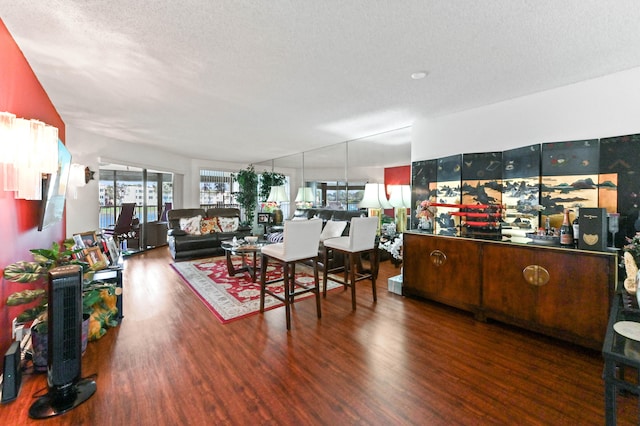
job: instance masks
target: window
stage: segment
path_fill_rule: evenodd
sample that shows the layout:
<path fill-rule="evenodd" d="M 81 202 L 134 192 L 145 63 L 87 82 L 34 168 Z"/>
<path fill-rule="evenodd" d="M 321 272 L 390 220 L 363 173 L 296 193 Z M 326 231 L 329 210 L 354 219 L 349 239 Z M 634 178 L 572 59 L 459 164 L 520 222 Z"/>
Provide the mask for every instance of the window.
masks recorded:
<path fill-rule="evenodd" d="M 173 174 L 165 173 L 132 167 L 113 165 L 100 166 L 99 197 L 100 206 L 99 223 L 100 228 L 106 228 L 115 224 L 122 203 L 136 203 L 136 217 L 142 222 L 158 221 L 166 204 L 172 204 L 173 196 Z"/>
<path fill-rule="evenodd" d="M 206 209 L 212 207 L 233 207 L 240 208 L 232 193 L 238 191 L 238 187 L 237 183 L 234 184 L 231 172 L 216 171 L 210 170 L 200 170 L 200 186 L 199 190 L 200 196 L 200 207 Z"/>

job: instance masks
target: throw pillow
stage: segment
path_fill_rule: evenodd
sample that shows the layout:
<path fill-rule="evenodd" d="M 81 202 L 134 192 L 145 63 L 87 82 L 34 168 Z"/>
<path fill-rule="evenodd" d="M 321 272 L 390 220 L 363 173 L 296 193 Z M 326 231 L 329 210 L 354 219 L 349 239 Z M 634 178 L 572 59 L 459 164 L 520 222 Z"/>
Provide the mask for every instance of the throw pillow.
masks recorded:
<path fill-rule="evenodd" d="M 239 217 L 218 217 L 218 225 L 222 232 L 233 232 L 237 231 L 239 224 Z"/>
<path fill-rule="evenodd" d="M 180 218 L 179 225 L 180 223 L 180 229 L 186 232 L 191 235 L 201 235 L 200 228 L 201 217 L 202 216 L 198 215 L 190 218 Z"/>
<path fill-rule="evenodd" d="M 209 234 L 217 232 L 221 232 L 217 222 L 217 218 L 202 218 L 200 225 L 200 230 L 202 234 Z"/>
<path fill-rule="evenodd" d="M 320 240 L 321 242 L 327 239 L 340 237 L 342 234 L 347 224 L 347 221 L 338 221 L 328 220 L 325 225 L 320 236 Z"/>
<path fill-rule="evenodd" d="M 279 243 L 283 242 L 283 237 L 284 239 L 283 232 L 275 232 L 277 233 L 272 233 L 268 234 L 266 238 L 267 240 L 268 241 L 272 243 Z"/>

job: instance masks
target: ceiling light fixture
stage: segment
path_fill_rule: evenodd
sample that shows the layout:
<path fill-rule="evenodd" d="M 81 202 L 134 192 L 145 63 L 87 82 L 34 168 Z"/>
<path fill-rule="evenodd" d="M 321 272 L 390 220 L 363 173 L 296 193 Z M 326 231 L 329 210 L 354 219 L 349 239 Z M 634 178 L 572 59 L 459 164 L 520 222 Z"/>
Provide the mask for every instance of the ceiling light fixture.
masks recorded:
<path fill-rule="evenodd" d="M 424 71 L 419 71 L 421 72 L 415 72 L 411 74 L 411 78 L 415 80 L 417 80 L 422 79 L 426 77 L 428 73 Z"/>

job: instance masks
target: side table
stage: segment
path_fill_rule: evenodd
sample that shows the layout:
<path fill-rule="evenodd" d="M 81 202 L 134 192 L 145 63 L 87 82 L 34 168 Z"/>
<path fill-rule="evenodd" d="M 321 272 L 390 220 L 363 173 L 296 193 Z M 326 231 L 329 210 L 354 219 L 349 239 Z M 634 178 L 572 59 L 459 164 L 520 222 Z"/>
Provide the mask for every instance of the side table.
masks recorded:
<path fill-rule="evenodd" d="M 640 372 L 640 342 L 620 335 L 614 329 L 614 324 L 620 321 L 629 321 L 640 322 L 640 310 L 635 299 L 623 290 L 617 292 L 611 305 L 611 309 L 603 347 L 605 399 L 605 420 L 607 426 L 616 425 L 617 419 L 616 397 L 619 390 L 626 391 L 640 397 L 640 383 L 637 379 Z M 625 377 L 625 373 L 633 373 L 634 377 L 631 381 Z"/>

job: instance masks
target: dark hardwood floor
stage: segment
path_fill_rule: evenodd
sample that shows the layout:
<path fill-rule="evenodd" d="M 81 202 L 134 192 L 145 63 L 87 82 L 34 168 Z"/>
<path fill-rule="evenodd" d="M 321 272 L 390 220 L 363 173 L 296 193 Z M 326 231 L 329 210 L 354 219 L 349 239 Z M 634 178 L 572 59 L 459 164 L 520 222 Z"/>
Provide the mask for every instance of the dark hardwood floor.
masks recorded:
<path fill-rule="evenodd" d="M 601 354 L 495 322 L 479 323 L 470 314 L 433 303 L 406 298 L 387 292 L 387 278 L 401 272 L 387 261 L 382 263 L 378 284 L 378 303 L 372 302 L 370 285 L 359 283 L 357 310 L 352 312 L 349 292 L 333 291 L 322 302 L 322 319 L 317 321 L 313 299 L 299 300 L 292 310 L 292 331 L 287 334 L 283 307 L 222 326 L 172 269 L 168 250 L 164 247 L 131 257 L 125 263 L 124 321 L 118 328 L 112 329 L 100 341 L 90 343 L 83 359 L 83 375 L 97 374 L 97 392 L 87 403 L 63 415 L 45 422 L 49 425 L 159 425 L 250 424 L 485 425 L 603 425 L 604 407 Z M 46 387 L 46 376 L 26 376 L 18 400 L 0 407 L 0 424 L 46 424 L 27 419 L 33 393 Z M 619 396 L 619 424 L 637 424 L 635 397 Z"/>

